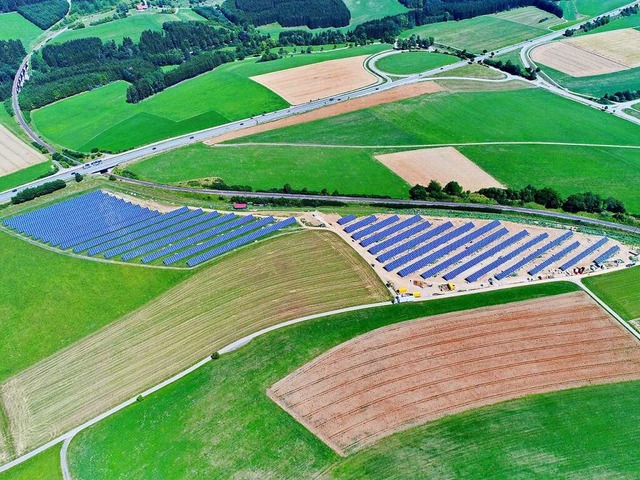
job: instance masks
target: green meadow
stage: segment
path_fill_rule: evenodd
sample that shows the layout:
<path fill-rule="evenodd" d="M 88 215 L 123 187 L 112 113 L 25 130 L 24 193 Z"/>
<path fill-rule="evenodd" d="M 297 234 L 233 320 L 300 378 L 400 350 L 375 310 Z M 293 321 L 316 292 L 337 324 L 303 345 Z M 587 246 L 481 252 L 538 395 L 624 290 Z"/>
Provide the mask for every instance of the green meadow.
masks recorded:
<path fill-rule="evenodd" d="M 27 20 L 19 14 L 15 12 L 5 13 L 0 14 L 0 40 L 21 40 L 26 50 L 35 42 L 36 38 L 40 36 L 44 31 Z"/>
<path fill-rule="evenodd" d="M 406 52 L 383 57 L 376 62 L 376 67 L 387 73 L 397 75 L 408 75 L 422 72 L 458 62 L 459 58 L 449 55 L 436 53 L 418 52 Z"/>
<path fill-rule="evenodd" d="M 625 320 L 640 319 L 640 267 L 631 268 L 606 274 L 582 279 L 583 283 Z"/>
<path fill-rule="evenodd" d="M 114 41 L 117 43 L 121 43 L 124 37 L 129 37 L 135 42 L 139 41 L 141 33 L 146 30 L 158 31 L 162 30 L 162 26 L 165 22 L 197 20 L 205 20 L 191 10 L 179 10 L 177 14 L 151 13 L 134 13 L 123 19 L 116 20 L 111 22 L 75 30 L 68 30 L 55 38 L 54 43 L 62 43 L 73 40 L 90 37 L 99 37 L 103 42 Z"/>
<path fill-rule="evenodd" d="M 445 45 L 459 49 L 465 49 L 471 52 L 480 53 L 484 50 L 490 51 L 540 36 L 548 32 L 548 29 L 535 27 L 500 18 L 494 15 L 487 15 L 469 19 L 424 25 L 407 30 L 401 33 L 401 38 L 407 38 L 412 35 L 418 35 L 422 37 L 434 37 L 436 43 Z"/>
<path fill-rule="evenodd" d="M 602 75 L 583 77 L 574 77 L 561 72 L 541 64 L 543 71 L 555 81 L 570 90 L 579 93 L 599 98 L 607 94 L 613 94 L 620 91 L 640 89 L 640 67 Z"/>
<path fill-rule="evenodd" d="M 249 77 L 261 74 L 334 59 L 373 54 L 389 47 L 378 44 L 369 46 L 290 56 L 272 62 L 256 63 L 255 58 L 224 65 L 212 71 L 169 88 L 137 104 L 127 104 L 125 95 L 128 83 L 121 81 L 54 103 L 32 112 L 33 124 L 42 135 L 54 143 L 74 150 L 89 151 L 95 147 L 112 151 L 121 151 L 170 137 L 285 108 L 289 104 L 273 92 L 253 81 Z"/>
<path fill-rule="evenodd" d="M 0 357 L 4 359 L 0 367 L 0 381 L 8 377 L 95 331 L 156 297 L 189 276 L 189 271 L 134 267 L 126 265 L 91 261 L 68 256 L 38 247 L 0 230 L 0 261 L 3 273 L 0 277 L 0 317 L 2 321 L 2 334 L 0 344 Z"/>
<path fill-rule="evenodd" d="M 35 180 L 44 175 L 52 171 L 52 162 L 47 161 L 42 163 L 30 166 L 10 174 L 6 175 L 0 176 L 0 192 L 5 191 Z"/>
<path fill-rule="evenodd" d="M 385 166 L 374 159 L 371 153 L 366 150 L 304 147 L 274 146 L 211 147 L 201 144 L 196 144 L 143 160 L 127 167 L 141 178 L 161 183 L 178 183 L 196 179 L 216 177 L 222 179 L 227 185 L 250 185 L 254 190 L 280 188 L 287 183 L 297 190 L 304 188 L 313 191 L 320 191 L 326 188 L 330 193 L 336 190 L 345 194 L 387 195 L 396 198 L 404 198 L 408 196 L 409 185 Z"/>

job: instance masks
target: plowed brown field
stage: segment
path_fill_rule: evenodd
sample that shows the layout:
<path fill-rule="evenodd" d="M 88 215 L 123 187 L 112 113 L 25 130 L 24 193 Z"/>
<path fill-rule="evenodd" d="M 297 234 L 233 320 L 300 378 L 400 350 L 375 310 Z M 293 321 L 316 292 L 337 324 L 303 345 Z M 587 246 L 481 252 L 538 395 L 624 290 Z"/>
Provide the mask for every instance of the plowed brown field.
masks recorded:
<path fill-rule="evenodd" d="M 640 344 L 584 293 L 572 293 L 548 299 L 540 299 L 437 316 L 406 322 L 376 330 L 334 348 L 273 385 L 268 391 L 270 397 L 341 455 L 345 455 L 395 432 L 456 412 L 532 394 L 594 384 L 640 378 Z"/>

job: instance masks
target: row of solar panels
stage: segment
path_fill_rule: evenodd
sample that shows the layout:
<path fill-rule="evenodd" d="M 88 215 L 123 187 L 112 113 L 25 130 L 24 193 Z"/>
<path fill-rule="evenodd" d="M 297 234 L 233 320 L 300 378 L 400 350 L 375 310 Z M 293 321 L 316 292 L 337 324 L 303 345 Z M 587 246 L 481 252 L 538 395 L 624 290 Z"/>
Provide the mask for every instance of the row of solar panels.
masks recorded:
<path fill-rule="evenodd" d="M 164 214 L 135 205 L 102 192 L 96 191 L 5 220 L 4 225 L 30 237 L 63 249 L 72 248 L 75 253 L 85 252 L 89 256 L 100 255 L 110 259 L 119 256 L 125 261 L 140 257 L 144 264 L 163 258 L 164 265 L 171 265 L 186 259 L 189 266 L 194 266 L 295 223 L 295 218 L 277 222 L 271 217 L 257 219 L 251 215 L 239 217 L 233 214 L 221 215 L 217 212 L 204 213 L 201 209 L 192 210 L 183 207 Z"/>
<path fill-rule="evenodd" d="M 397 214 L 380 220 L 374 214 L 358 220 L 353 214 L 339 219 L 338 224 L 373 255 L 387 271 L 396 271 L 402 278 L 427 267 L 420 277 L 427 279 L 455 267 L 443 275 L 444 280 L 452 280 L 497 255 L 496 259 L 467 275 L 465 281 L 474 282 L 528 251 L 549 238 L 549 233 L 542 233 L 531 240 L 518 244 L 531 234 L 524 229 L 508 237 L 509 231 L 498 221 L 493 221 L 476 228 L 472 221 L 455 228 L 452 222 L 448 221 L 434 227 L 417 215 L 401 221 Z M 563 243 L 574 235 L 571 231 L 546 243 L 504 270 L 495 273 L 495 278 L 500 280 L 514 273 Z M 545 260 L 531 268 L 527 273 L 534 275 L 563 259 L 580 247 L 580 243 L 576 242 L 553 254 Z M 559 268 L 566 271 L 599 249 L 608 242 L 608 238 L 602 238 L 565 261 Z M 619 251 L 619 247 L 612 247 L 593 261 L 598 265 L 610 258 Z M 514 249 L 500 255 L 515 245 Z"/>

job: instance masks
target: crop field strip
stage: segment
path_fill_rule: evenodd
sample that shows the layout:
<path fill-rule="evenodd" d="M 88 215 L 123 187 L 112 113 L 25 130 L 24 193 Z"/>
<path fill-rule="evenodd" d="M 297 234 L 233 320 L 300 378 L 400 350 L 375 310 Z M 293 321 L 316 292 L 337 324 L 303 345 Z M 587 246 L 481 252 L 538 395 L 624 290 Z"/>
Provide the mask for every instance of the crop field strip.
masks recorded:
<path fill-rule="evenodd" d="M 490 275 L 497 280 L 502 280 L 516 273 L 542 256 L 549 255 L 540 263 L 530 269 L 528 274 L 533 276 L 555 268 L 568 271 L 580 263 L 597 266 L 615 256 L 621 257 L 621 248 L 617 245 L 606 251 L 601 250 L 609 240 L 603 237 L 597 241 L 588 239 L 588 244 L 574 256 L 559 264 L 569 254 L 580 247 L 581 242 L 575 242 L 566 248 L 556 249 L 574 235 L 572 231 L 556 234 L 554 238 L 541 246 L 537 245 L 550 237 L 550 232 L 543 232 L 529 240 L 530 232 L 523 229 L 511 232 L 496 220 L 477 226 L 471 221 L 455 227 L 451 221 L 444 221 L 434 226 L 429 222 L 421 222 L 421 217 L 416 216 L 401 220 L 397 215 L 380 220 L 374 215 L 359 219 L 350 215 L 340 218 L 337 225 L 369 251 L 388 273 L 396 271 L 401 278 L 419 273 L 424 280 L 440 274 L 444 280 L 451 281 L 468 271 L 465 280 L 470 283 L 475 282 Z M 503 271 L 495 272 L 503 264 L 509 264 Z"/>
<path fill-rule="evenodd" d="M 311 314 L 386 299 L 388 293 L 378 278 L 355 252 L 332 232 L 307 231 L 279 237 L 250 249 L 237 252 L 215 266 L 215 271 L 205 270 L 119 321 L 80 341 L 4 382 L 0 387 L 18 453 L 23 452 L 92 417 L 149 386 L 159 382 L 234 340 L 273 324 Z M 314 261 L 320 255 L 322 262 Z"/>
<path fill-rule="evenodd" d="M 300 368 L 268 389 L 269 396 L 341 455 L 349 454 L 395 432 L 453 413 L 531 394 L 594 384 L 640 378 L 640 350 L 635 339 L 584 293 L 573 293 L 554 298 L 554 302 L 531 300 L 499 307 L 491 307 L 411 321 L 374 331 L 338 346 Z"/>
<path fill-rule="evenodd" d="M 76 255 L 83 252 L 89 256 L 101 255 L 106 259 L 120 258 L 125 262 L 146 253 L 141 261 L 146 264 L 164 256 L 163 264 L 167 266 L 183 260 L 191 267 L 264 237 L 281 229 L 295 224 L 294 217 L 277 222 L 273 217 L 257 218 L 249 215 L 238 218 L 232 214 L 219 216 L 217 212 L 205 213 L 200 209 L 179 208 L 164 214 L 130 203 L 101 191 L 95 191 L 21 215 L 7 219 L 3 223 L 5 227 L 12 228 L 24 235 L 64 250 L 71 248 Z"/>

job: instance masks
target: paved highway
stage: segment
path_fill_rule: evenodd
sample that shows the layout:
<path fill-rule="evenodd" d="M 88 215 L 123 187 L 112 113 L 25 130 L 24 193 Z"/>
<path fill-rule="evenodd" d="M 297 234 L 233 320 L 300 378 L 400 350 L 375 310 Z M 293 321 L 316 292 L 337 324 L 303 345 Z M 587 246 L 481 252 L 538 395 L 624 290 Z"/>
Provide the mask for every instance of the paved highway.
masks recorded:
<path fill-rule="evenodd" d="M 568 220 L 595 227 L 605 227 L 640 235 L 640 228 L 601 220 L 582 217 L 565 213 L 501 205 L 489 205 L 465 203 L 390 199 L 386 199 L 362 197 L 328 196 L 297 194 L 246 192 L 191 188 L 157 184 L 140 180 L 136 180 L 118 176 L 118 179 L 124 182 L 144 186 L 148 186 L 170 191 L 195 193 L 200 194 L 226 196 L 224 197 L 242 196 L 260 198 L 286 198 L 302 200 L 331 200 L 355 203 L 383 204 L 392 204 L 422 208 L 443 208 L 485 211 L 489 208 L 501 212 L 527 214 L 559 220 Z"/>

